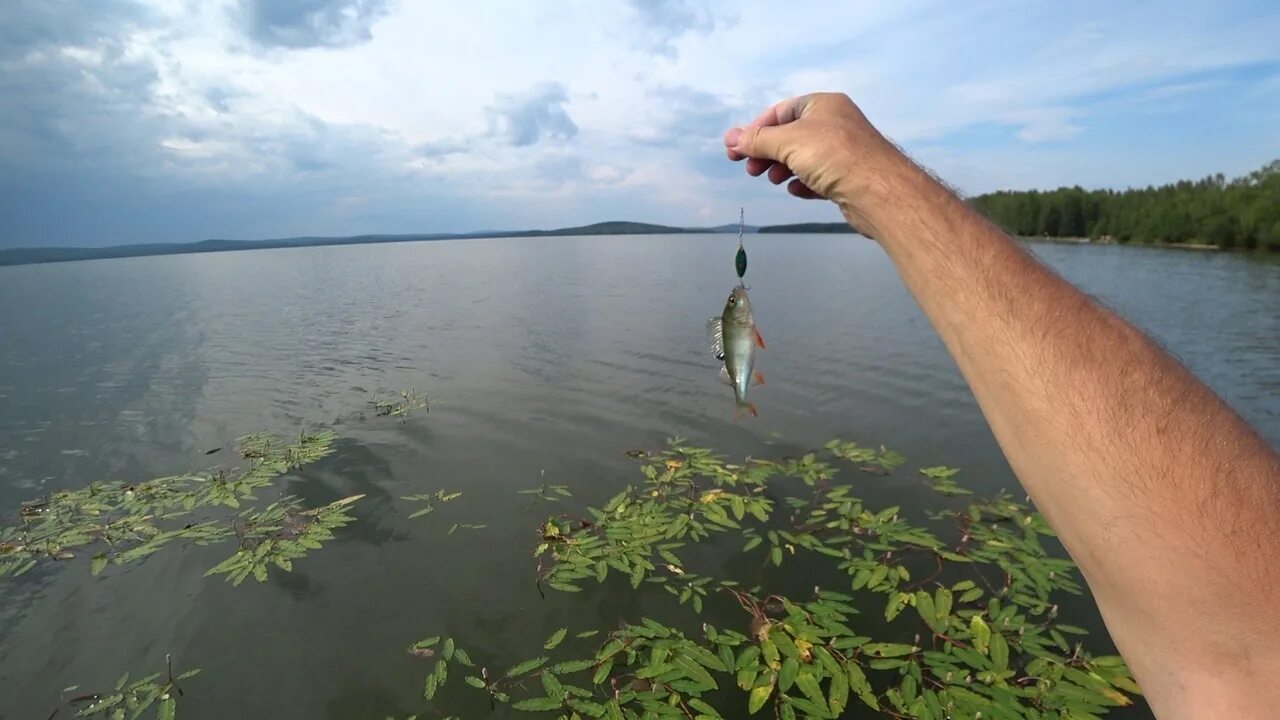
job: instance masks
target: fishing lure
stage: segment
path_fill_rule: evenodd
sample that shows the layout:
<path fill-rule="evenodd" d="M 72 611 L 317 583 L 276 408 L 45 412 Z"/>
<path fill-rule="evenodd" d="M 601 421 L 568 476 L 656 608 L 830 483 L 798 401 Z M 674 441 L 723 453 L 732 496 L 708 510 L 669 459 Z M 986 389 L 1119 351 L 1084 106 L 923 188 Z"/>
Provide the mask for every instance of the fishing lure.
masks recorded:
<path fill-rule="evenodd" d="M 741 284 L 747 269 L 747 255 L 743 244 L 744 222 L 744 209 L 740 207 L 740 219 L 738 232 L 739 246 L 735 258 L 735 268 Z"/>

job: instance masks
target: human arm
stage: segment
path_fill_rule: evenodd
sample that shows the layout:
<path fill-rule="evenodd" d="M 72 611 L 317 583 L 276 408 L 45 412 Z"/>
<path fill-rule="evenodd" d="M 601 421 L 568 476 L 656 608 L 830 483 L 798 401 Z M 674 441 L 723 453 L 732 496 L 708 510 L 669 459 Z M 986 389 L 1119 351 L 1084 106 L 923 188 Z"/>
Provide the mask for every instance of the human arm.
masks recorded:
<path fill-rule="evenodd" d="M 729 155 L 777 184 L 796 176 L 788 188 L 796 196 L 834 200 L 852 225 L 880 242 L 954 357 L 1017 476 L 1084 573 L 1112 635 L 1161 718 L 1270 717 L 1280 703 L 1280 458 L 1279 454 L 1213 392 L 1145 335 L 1053 273 L 890 144 L 844 95 L 810 95 L 778 103 L 749 126 L 726 134 Z"/>

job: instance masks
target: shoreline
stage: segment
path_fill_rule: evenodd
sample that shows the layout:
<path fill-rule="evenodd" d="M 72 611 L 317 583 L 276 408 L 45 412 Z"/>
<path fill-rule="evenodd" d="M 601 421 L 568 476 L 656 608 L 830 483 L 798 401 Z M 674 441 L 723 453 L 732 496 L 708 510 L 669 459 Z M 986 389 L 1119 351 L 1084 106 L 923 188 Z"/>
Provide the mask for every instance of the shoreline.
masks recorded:
<path fill-rule="evenodd" d="M 1136 242 L 1122 243 L 1110 238 L 1105 238 L 1096 240 L 1085 237 L 1061 237 L 1013 235 L 1016 239 L 1032 242 L 1043 242 L 1057 244 L 1084 245 L 1102 245 L 1185 250 L 1205 252 L 1233 252 L 1229 250 L 1224 250 L 1218 245 L 1203 243 L 1148 243 Z"/>

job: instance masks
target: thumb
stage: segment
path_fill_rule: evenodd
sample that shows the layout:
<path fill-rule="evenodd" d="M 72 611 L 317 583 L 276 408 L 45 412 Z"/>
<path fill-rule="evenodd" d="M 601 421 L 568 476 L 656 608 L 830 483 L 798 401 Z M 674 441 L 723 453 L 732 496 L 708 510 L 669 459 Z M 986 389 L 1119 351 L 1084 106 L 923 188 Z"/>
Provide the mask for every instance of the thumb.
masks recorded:
<path fill-rule="evenodd" d="M 729 150 L 746 157 L 781 161 L 790 135 L 790 129 L 787 125 L 773 126 L 752 125 L 730 129 L 725 136 L 725 143 Z"/>

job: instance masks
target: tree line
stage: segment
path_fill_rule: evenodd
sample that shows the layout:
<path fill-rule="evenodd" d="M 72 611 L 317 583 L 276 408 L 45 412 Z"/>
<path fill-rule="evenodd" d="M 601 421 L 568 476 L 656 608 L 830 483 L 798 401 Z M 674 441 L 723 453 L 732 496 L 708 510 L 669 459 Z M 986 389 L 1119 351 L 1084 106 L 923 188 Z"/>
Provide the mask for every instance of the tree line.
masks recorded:
<path fill-rule="evenodd" d="M 1280 160 L 1275 160 L 1258 170 L 1228 181 L 1221 173 L 1195 181 L 1185 180 L 1155 187 L 1121 190 L 1086 190 L 1078 186 L 1047 191 L 1003 191 L 972 197 L 971 204 L 1011 234 L 1026 236 L 1075 237 L 1126 243 L 1195 243 L 1213 245 L 1223 249 L 1241 249 L 1280 252 Z"/>

